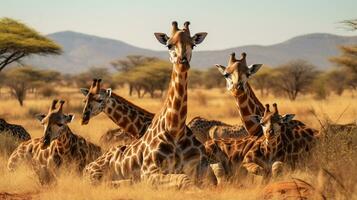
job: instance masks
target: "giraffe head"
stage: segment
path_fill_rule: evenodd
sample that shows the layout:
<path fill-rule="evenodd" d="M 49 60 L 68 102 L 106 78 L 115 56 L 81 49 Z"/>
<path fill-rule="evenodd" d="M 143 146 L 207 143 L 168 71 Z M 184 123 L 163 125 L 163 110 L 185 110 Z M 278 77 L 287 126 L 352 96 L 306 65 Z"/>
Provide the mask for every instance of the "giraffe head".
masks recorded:
<path fill-rule="evenodd" d="M 275 102 L 273 105 L 273 111 L 270 111 L 269 104 L 265 104 L 265 111 L 263 117 L 262 117 L 258 115 L 254 115 L 252 116 L 253 120 L 254 121 L 262 126 L 263 131 L 264 135 L 267 140 L 273 140 L 277 138 L 281 135 L 282 129 L 283 124 L 285 124 L 289 122 L 293 119 L 295 115 L 293 114 L 287 114 L 283 116 L 280 115 L 278 111 L 277 105 Z"/>
<path fill-rule="evenodd" d="M 246 88 L 246 84 L 249 78 L 255 73 L 259 70 L 262 65 L 263 64 L 255 64 L 248 66 L 247 67 L 246 57 L 247 53 L 242 53 L 241 55 L 241 59 L 236 59 L 235 54 L 236 53 L 232 53 L 229 60 L 228 65 L 227 67 L 217 64 L 215 65 L 225 78 L 227 83 L 227 89 L 231 91 L 241 90 L 245 90 Z"/>
<path fill-rule="evenodd" d="M 169 50 L 170 57 L 170 61 L 174 64 L 182 64 L 189 63 L 191 59 L 192 53 L 193 48 L 204 40 L 207 34 L 206 32 L 202 32 L 198 33 L 191 37 L 189 28 L 190 22 L 184 22 L 184 29 L 179 29 L 176 20 L 172 24 L 171 36 L 170 37 L 163 33 L 154 33 L 155 36 L 160 43 L 166 46 Z"/>
<path fill-rule="evenodd" d="M 90 118 L 95 116 L 105 110 L 106 104 L 108 100 L 111 96 L 111 92 L 112 92 L 111 88 L 105 89 L 101 89 L 101 79 L 94 79 L 90 88 L 89 89 L 85 88 L 80 89 L 83 94 L 85 97 L 84 101 L 85 105 L 82 116 L 82 125 L 88 124 Z"/>
<path fill-rule="evenodd" d="M 50 108 L 47 114 L 40 114 L 36 115 L 37 118 L 41 123 L 44 127 L 43 147 L 46 148 L 51 142 L 57 138 L 68 129 L 68 128 L 67 124 L 71 122 L 74 118 L 74 115 L 70 114 L 67 114 L 69 115 L 63 113 L 63 105 L 66 101 L 62 100 L 58 103 L 60 104 L 57 110 L 56 105 L 58 101 L 59 100 L 53 100 Z"/>

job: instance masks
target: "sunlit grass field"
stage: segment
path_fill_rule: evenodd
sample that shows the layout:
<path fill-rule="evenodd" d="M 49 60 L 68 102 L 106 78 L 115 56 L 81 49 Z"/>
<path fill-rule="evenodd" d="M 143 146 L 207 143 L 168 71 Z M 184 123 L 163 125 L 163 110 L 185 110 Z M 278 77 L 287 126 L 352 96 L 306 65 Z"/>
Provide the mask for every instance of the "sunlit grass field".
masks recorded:
<path fill-rule="evenodd" d="M 215 188 L 211 188 L 195 191 L 156 190 L 141 184 L 128 187 L 114 188 L 104 185 L 92 186 L 70 172 L 63 172 L 56 186 L 41 186 L 32 172 L 24 166 L 13 174 L 6 171 L 7 155 L 1 154 L 0 161 L 0 194 L 5 192 L 21 194 L 30 197 L 44 199 L 169 199 L 260 199 L 263 185 L 255 184 L 243 188 L 239 185 L 227 185 Z M 39 122 L 35 119 L 34 114 L 47 112 L 52 99 L 57 98 L 66 100 L 64 111 L 75 114 L 75 120 L 68 125 L 76 134 L 80 135 L 97 144 L 101 135 L 116 126 L 110 119 L 103 114 L 91 119 L 88 125 L 80 126 L 81 111 L 83 107 L 83 97 L 78 88 L 61 88 L 58 97 L 44 98 L 33 94 L 29 94 L 23 107 L 20 107 L 17 101 L 8 95 L 6 89 L 2 89 L 0 96 L 0 117 L 4 118 L 10 123 L 22 125 L 30 133 L 33 138 L 42 136 L 43 130 Z M 326 100 L 315 100 L 311 95 L 301 96 L 294 102 L 282 97 L 277 98 L 272 96 L 262 97 L 257 94 L 262 103 L 277 103 L 281 114 L 291 113 L 296 114 L 295 118 L 316 129 L 321 129 L 320 123 L 324 123 L 328 118 L 332 122 L 341 124 L 355 122 L 357 118 L 357 99 L 348 91 L 341 96 L 332 95 Z M 235 101 L 229 92 L 224 89 L 189 89 L 188 121 L 197 116 L 223 121 L 230 124 L 241 124 Z M 134 96 L 129 98 L 127 88 L 119 88 L 113 92 L 152 112 L 157 112 L 163 104 L 163 99 L 158 98 L 154 99 L 147 97 L 140 99 Z M 284 178 L 298 177 L 307 181 L 313 182 L 315 175 L 302 170 Z M 352 184 L 354 188 L 356 184 Z"/>

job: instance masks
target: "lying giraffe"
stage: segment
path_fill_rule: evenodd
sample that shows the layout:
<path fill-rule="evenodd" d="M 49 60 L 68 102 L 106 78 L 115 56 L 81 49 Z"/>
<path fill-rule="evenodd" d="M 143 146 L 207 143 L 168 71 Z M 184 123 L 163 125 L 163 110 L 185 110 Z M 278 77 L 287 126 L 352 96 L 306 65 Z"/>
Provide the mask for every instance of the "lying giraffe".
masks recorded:
<path fill-rule="evenodd" d="M 22 143 L 17 147 L 8 160 L 8 169 L 13 172 L 21 161 L 26 161 L 32 164 L 35 170 L 40 176 L 40 181 L 47 182 L 56 177 L 57 171 L 61 166 L 68 164 L 74 164 L 81 173 L 85 165 L 94 160 L 101 155 L 101 148 L 87 141 L 83 138 L 73 133 L 70 129 L 67 124 L 73 120 L 74 116 L 70 114 L 68 115 L 63 113 L 63 108 L 64 100 L 60 101 L 59 109 L 56 109 L 57 100 L 54 100 L 47 115 L 41 114 L 37 116 L 38 119 L 44 127 L 44 137 L 32 139 Z"/>
<path fill-rule="evenodd" d="M 221 162 L 225 174 L 228 178 L 231 177 L 239 176 L 242 170 L 257 175 L 263 176 L 266 178 L 272 175 L 274 176 L 278 175 L 284 165 L 287 165 L 294 169 L 296 165 L 304 155 L 310 151 L 319 133 L 315 130 L 307 127 L 301 121 L 293 120 L 294 115 L 290 114 L 283 116 L 279 115 L 277 105 L 273 104 L 274 109 L 272 113 L 269 109 L 269 105 L 266 105 L 265 112 L 263 117 L 257 115 L 252 116 L 252 120 L 262 125 L 263 131 L 263 137 L 249 136 L 239 139 L 232 138 L 230 139 L 210 140 L 205 145 L 209 155 L 215 156 L 217 150 L 221 150 L 225 154 L 220 157 L 213 157 L 217 161 Z"/>
<path fill-rule="evenodd" d="M 82 116 L 82 124 L 89 124 L 90 119 L 103 112 L 116 124 L 120 127 L 115 131 L 109 131 L 100 138 L 104 145 L 115 144 L 129 144 L 143 135 L 152 121 L 154 114 L 140 107 L 112 92 L 110 88 L 106 89 L 101 88 L 101 79 L 94 79 L 90 88 L 81 88 L 81 91 L 85 97 L 84 101 L 85 105 Z M 240 137 L 247 134 L 246 133 L 241 126 L 232 126 L 216 120 L 208 120 L 200 117 L 196 117 L 189 122 L 188 126 L 196 136 L 199 141 L 203 143 L 210 138 Z"/>
<path fill-rule="evenodd" d="M 173 22 L 171 37 L 163 33 L 155 33 L 156 38 L 163 44 L 169 47 L 170 59 L 173 64 L 173 69 L 170 83 L 166 99 L 163 107 L 155 116 L 145 134 L 136 141 L 125 147 L 121 147 L 114 152 L 109 160 L 110 166 L 104 170 L 97 165 L 86 168 L 85 173 L 89 176 L 91 180 L 97 177 L 103 177 L 106 170 L 113 170 L 118 179 L 130 179 L 134 181 L 147 181 L 154 185 L 162 185 L 166 184 L 173 185 L 178 188 L 187 187 L 193 184 L 192 180 L 198 183 L 203 181 L 203 177 L 208 175 L 211 182 L 214 177 L 210 168 L 203 144 L 199 142 L 190 130 L 186 127 L 187 107 L 187 79 L 188 71 L 190 67 L 189 62 L 191 58 L 192 48 L 203 41 L 207 33 L 197 33 L 191 38 L 189 28 L 189 24 L 187 21 L 183 30 L 178 29 L 177 22 Z M 98 159 L 107 160 L 104 156 Z"/>
<path fill-rule="evenodd" d="M 101 136 L 99 141 L 102 147 L 111 147 L 119 145 L 127 145 L 131 143 L 136 140 L 138 140 L 132 134 L 125 131 L 121 128 L 115 128 L 117 129 L 112 129 L 107 131 L 106 133 Z"/>
<path fill-rule="evenodd" d="M 240 125 L 230 125 L 218 120 L 210 120 L 200 117 L 194 117 L 187 125 L 195 135 L 200 142 L 204 143 L 208 140 L 210 139 L 229 138 L 237 138 L 242 137 L 247 135 L 247 133 L 244 127 Z"/>
<path fill-rule="evenodd" d="M 261 124 L 263 130 L 264 136 L 257 142 L 255 144 L 246 155 L 243 161 L 243 166 L 251 173 L 264 176 L 269 175 L 271 171 L 271 165 L 275 162 L 281 162 L 295 169 L 296 164 L 304 158 L 310 151 L 319 136 L 319 132 L 318 131 L 308 127 L 300 121 L 292 120 L 295 115 L 289 114 L 281 116 L 278 111 L 277 104 L 273 103 L 273 111 L 271 112 L 267 103 L 263 117 L 255 115 L 251 117 L 257 122 Z M 272 171 L 272 175 L 279 173 Z M 281 169 L 275 169 L 278 171 Z"/>
<path fill-rule="evenodd" d="M 101 79 L 94 79 L 90 88 L 89 89 L 81 88 L 81 92 L 85 95 L 85 106 L 83 110 L 82 119 L 82 125 L 88 124 L 89 120 L 100 113 L 103 112 L 116 124 L 127 134 L 131 136 L 136 139 L 140 138 L 144 134 L 151 122 L 154 116 L 154 114 L 136 105 L 116 94 L 110 89 L 101 89 Z"/>
<path fill-rule="evenodd" d="M 227 83 L 227 88 L 232 94 L 235 98 L 239 111 L 242 122 L 249 135 L 254 136 L 262 136 L 262 130 L 259 124 L 255 123 L 251 118 L 251 115 L 257 115 L 262 116 L 264 111 L 264 107 L 255 94 L 248 82 L 248 79 L 255 73 L 259 70 L 262 65 L 260 64 L 254 64 L 250 66 L 247 66 L 246 57 L 247 53 L 242 53 L 242 59 L 237 60 L 234 53 L 232 53 L 229 60 L 227 67 L 217 64 L 216 66 L 225 78 Z"/>
<path fill-rule="evenodd" d="M 0 118 L 0 134 L 7 134 L 13 137 L 17 140 L 22 141 L 26 141 L 31 139 L 31 137 L 30 135 L 22 126 L 13 124 L 7 123 L 4 119 Z"/>

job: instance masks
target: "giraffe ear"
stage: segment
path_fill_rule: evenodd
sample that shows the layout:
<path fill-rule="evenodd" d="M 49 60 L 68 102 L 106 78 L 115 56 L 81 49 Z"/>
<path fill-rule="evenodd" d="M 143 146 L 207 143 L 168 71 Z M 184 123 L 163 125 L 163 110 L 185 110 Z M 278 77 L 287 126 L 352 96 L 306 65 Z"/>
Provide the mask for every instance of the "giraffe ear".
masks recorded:
<path fill-rule="evenodd" d="M 81 93 L 85 96 L 87 96 L 88 92 L 89 94 L 89 89 L 85 88 L 80 88 Z"/>
<path fill-rule="evenodd" d="M 106 89 L 106 91 L 107 97 L 111 97 L 112 91 L 112 90 L 113 89 L 110 88 Z"/>
<path fill-rule="evenodd" d="M 257 115 L 251 115 L 250 118 L 253 122 L 253 123 L 257 124 L 261 124 L 261 116 Z"/>
<path fill-rule="evenodd" d="M 208 33 L 204 32 L 199 32 L 201 33 L 196 33 L 192 38 L 193 44 L 197 45 L 198 44 L 202 43 L 205 38 L 206 37 Z"/>
<path fill-rule="evenodd" d="M 226 70 L 225 72 L 226 68 L 227 67 L 217 64 L 215 65 L 221 74 L 225 76 L 226 72 Z"/>
<path fill-rule="evenodd" d="M 248 67 L 248 76 L 250 76 L 254 74 L 261 68 L 262 64 L 254 64 L 249 66 Z"/>
<path fill-rule="evenodd" d="M 291 121 L 295 116 L 295 114 L 287 114 L 283 116 L 282 116 L 280 120 L 281 123 L 287 123 Z"/>
<path fill-rule="evenodd" d="M 65 117 L 65 122 L 68 123 L 72 122 L 74 119 L 74 114 L 70 114 Z"/>
<path fill-rule="evenodd" d="M 42 122 L 42 120 L 47 116 L 43 114 L 36 114 L 35 116 L 37 120 L 40 120 L 38 121 Z"/>
<path fill-rule="evenodd" d="M 161 44 L 166 45 L 167 45 L 167 40 L 168 42 L 169 38 L 165 33 L 154 33 L 154 34 L 156 38 Z"/>

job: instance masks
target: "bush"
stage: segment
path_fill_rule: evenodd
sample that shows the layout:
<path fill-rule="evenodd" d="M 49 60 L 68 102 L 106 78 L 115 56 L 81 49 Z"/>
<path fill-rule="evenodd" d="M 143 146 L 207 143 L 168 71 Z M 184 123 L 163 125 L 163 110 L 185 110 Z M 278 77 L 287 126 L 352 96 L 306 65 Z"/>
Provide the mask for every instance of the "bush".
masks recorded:
<path fill-rule="evenodd" d="M 337 130 L 335 125 L 337 124 L 325 123 L 324 127 L 321 132 L 321 139 L 317 144 L 312 154 L 312 158 L 310 163 L 312 167 L 319 167 L 329 175 L 329 179 L 334 180 L 337 184 L 336 188 L 331 188 L 335 191 L 329 194 L 331 199 L 341 199 L 341 195 L 345 199 L 351 199 L 351 195 L 353 195 L 354 190 L 357 185 L 357 173 L 356 169 L 357 163 L 357 128 L 349 129 L 344 129 L 340 127 L 344 125 L 339 125 Z"/>
<path fill-rule="evenodd" d="M 40 94 L 45 97 L 50 97 L 57 96 L 59 94 L 57 90 L 50 86 L 46 86 L 40 89 Z"/>

